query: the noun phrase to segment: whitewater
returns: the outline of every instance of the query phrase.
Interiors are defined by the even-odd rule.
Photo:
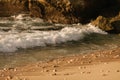
[[[22,32],[22,31],[20,32],[18,31],[19,29],[25,27],[23,28],[34,27],[29,23],[36,23],[34,22],[43,23],[41,24],[45,23],[40,19],[32,19],[29,17],[23,17],[25,16],[21,14],[21,15],[16,16],[12,16],[12,18],[15,18],[15,20],[10,22],[10,20],[4,21],[1,20],[0,22],[2,25],[3,28],[3,24],[9,24],[7,25],[8,27],[11,23],[12,29],[12,30],[6,32],[4,31],[0,31],[0,52],[14,52],[20,49],[25,49],[37,47],[44,47],[48,45],[56,45],[70,41],[77,41],[82,39],[87,35],[92,34],[90,33],[106,34],[107,34],[107,33],[101,30],[97,27],[94,26],[90,24],[85,25],[77,24],[72,25],[72,27],[71,27],[67,25],[63,25],[65,26],[63,29],[59,30],[50,30],[46,31],[30,30],[29,31],[27,30]],[[39,25],[36,26],[39,27]],[[58,25],[57,23],[56,25]],[[51,26],[53,26],[52,24]],[[45,27],[44,25],[43,27]]]

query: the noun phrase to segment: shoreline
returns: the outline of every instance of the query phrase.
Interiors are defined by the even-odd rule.
[[[117,49],[108,50],[93,52],[93,53],[77,55],[64,57],[55,59],[45,62],[38,62],[34,64],[27,64],[26,66],[13,68],[5,68],[2,70],[0,70],[0,80],[80,80],[80,77],[83,80],[91,80],[95,79],[100,80],[119,80],[120,78],[120,67],[119,69],[120,63],[120,48],[115,48]]]

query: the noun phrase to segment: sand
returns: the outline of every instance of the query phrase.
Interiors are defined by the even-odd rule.
[[[97,51],[92,53],[81,55],[75,55],[66,57],[62,57],[45,62],[38,62],[34,64],[26,64],[26,66],[19,67],[13,68],[5,68],[2,70],[0,70],[0,80],[120,80],[120,48],[116,48],[116,49],[100,51]]]

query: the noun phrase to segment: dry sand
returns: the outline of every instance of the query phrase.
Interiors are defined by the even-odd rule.
[[[117,48],[117,49],[101,51],[98,51],[93,53],[81,55],[77,55],[73,56],[59,58],[57,59],[51,60],[47,62],[40,62],[33,64],[29,64],[25,66],[21,67],[13,68],[6,68],[2,70],[0,70],[0,80],[120,80],[120,48]]]

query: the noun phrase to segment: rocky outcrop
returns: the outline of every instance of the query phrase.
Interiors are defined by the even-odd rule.
[[[49,22],[60,23],[78,23],[79,21],[74,15],[73,17],[71,5],[69,1],[70,0],[0,0],[0,16],[6,16],[15,15],[21,13],[29,13],[30,15],[30,16],[34,17],[38,17],[42,18],[47,21]]]
[[[0,17],[2,17],[14,15],[21,13],[24,13],[22,12],[27,13],[28,13],[28,10],[29,12],[27,5],[28,7],[28,0],[0,0]]]
[[[31,16],[40,17],[46,20],[47,21],[57,23],[78,23],[79,21],[74,15],[73,17],[71,5],[69,1],[70,0],[36,0],[38,1],[29,0],[29,4],[30,14]]]
[[[101,29],[105,31],[109,31],[114,29],[113,28],[111,24],[109,19],[102,16],[98,16],[96,20],[92,21],[91,24],[95,26],[100,28]]]
[[[38,17],[42,18],[47,21],[49,22],[60,23],[79,23],[77,22],[85,23],[90,22],[91,19],[95,19],[98,15],[101,15],[105,17],[111,17],[111,15],[114,16],[118,14],[118,11],[120,11],[120,0],[0,0],[0,16],[6,16],[15,15],[19,13],[28,13],[33,17]]]
[[[105,31],[107,31],[113,33],[120,33],[120,14],[115,17],[110,18],[106,18],[102,16],[97,17],[97,19],[91,22],[91,24],[96,26]]]

